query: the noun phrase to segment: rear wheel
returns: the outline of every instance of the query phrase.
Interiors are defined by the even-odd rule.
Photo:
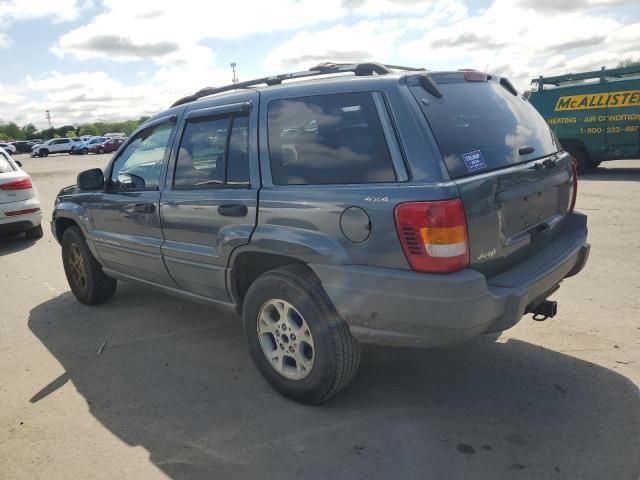
[[[64,233],[62,240],[62,256],[65,273],[70,287],[73,293],[80,302],[89,305],[105,302],[116,292],[117,281],[104,273],[101,267],[89,249],[81,232],[77,226],[69,227]]]
[[[339,317],[318,280],[306,267],[297,265],[285,267],[268,272],[259,277],[251,286],[245,297],[243,308],[243,322],[252,358],[258,369],[270,384],[283,395],[298,401],[313,404],[322,403],[346,386],[353,378],[358,368],[360,355],[358,344],[352,336],[345,321]]]
[[[39,239],[43,237],[43,230],[42,225],[38,225],[38,226],[26,231],[25,234],[26,238],[31,239]]]
[[[88,153],[88,149],[86,148],[84,148],[80,150],[80,154],[83,155],[89,154]]]

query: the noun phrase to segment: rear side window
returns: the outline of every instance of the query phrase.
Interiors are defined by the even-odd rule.
[[[211,188],[225,185],[240,186],[247,186],[249,178],[248,153],[248,116],[242,116],[208,117],[187,121],[179,148],[174,179],[174,187],[183,189],[202,188]]]
[[[269,103],[268,118],[269,151],[273,184],[280,185],[333,184],[392,182],[396,180],[389,151],[371,93],[365,92],[314,96],[273,101]]]
[[[439,83],[436,78],[438,90],[443,94],[439,99],[427,93],[422,87],[416,86],[411,88],[427,119],[451,177],[455,178],[487,171],[546,156],[558,151],[559,147],[549,127],[541,115],[526,101],[519,96],[515,96],[495,80],[480,82],[449,82]],[[523,147],[534,147],[530,153],[520,154],[531,150]]]

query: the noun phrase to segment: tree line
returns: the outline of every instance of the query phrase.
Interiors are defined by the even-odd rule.
[[[38,129],[33,123],[28,123],[21,127],[14,122],[4,122],[0,119],[0,141],[13,141],[39,139],[43,139],[47,140],[52,138],[73,137],[88,135],[97,136],[112,132],[124,133],[128,136],[141,124],[149,118],[143,116],[136,120],[129,120],[117,122],[99,122],[70,125],[64,125],[60,127],[54,127],[43,129]]]

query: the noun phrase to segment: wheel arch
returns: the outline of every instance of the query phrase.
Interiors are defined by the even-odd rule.
[[[249,251],[243,251],[234,256],[227,278],[229,292],[237,306],[238,312],[241,312],[244,298],[250,287],[257,278],[266,272],[289,265],[307,265],[303,261],[298,258],[290,256],[269,252],[251,250]],[[313,272],[309,267],[309,272]]]

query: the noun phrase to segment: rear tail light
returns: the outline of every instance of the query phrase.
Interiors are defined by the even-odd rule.
[[[572,176],[570,185],[569,200],[568,212],[572,212],[575,206],[577,195],[578,184],[577,165],[577,161],[575,158],[571,158],[571,168]]]
[[[0,189],[5,190],[16,190],[29,189],[33,187],[30,177],[24,177],[4,184],[0,184]]]
[[[469,265],[469,249],[465,215],[461,199],[439,201],[402,203],[396,206],[394,213],[397,232],[406,257],[412,269],[416,271],[440,273],[446,273],[459,270]]]

